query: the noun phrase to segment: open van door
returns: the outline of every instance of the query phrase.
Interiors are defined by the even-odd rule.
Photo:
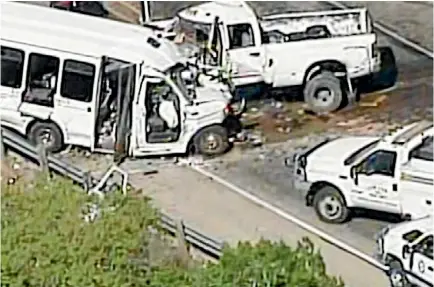
[[[134,66],[132,65],[119,71],[118,78],[118,83],[122,83],[126,82],[125,86],[121,84],[118,85],[117,98],[117,104],[118,115],[116,121],[115,148],[114,149],[114,162],[118,164],[129,155],[130,140],[132,121],[132,104],[134,97],[134,86],[135,79]]]

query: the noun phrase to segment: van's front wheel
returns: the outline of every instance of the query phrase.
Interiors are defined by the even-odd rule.
[[[202,130],[196,135],[194,139],[194,143],[195,151],[200,154],[208,156],[214,156],[222,154],[228,149],[229,145],[227,130],[223,127],[219,126],[210,126]]]

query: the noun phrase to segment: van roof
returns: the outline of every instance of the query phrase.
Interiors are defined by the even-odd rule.
[[[140,63],[144,61],[146,65],[151,66],[159,70],[163,71],[177,64],[181,58],[175,45],[166,39],[157,38],[153,30],[135,25],[56,9],[21,3],[9,2],[1,2],[1,40],[26,44],[99,58],[99,57],[106,56],[134,63]]]

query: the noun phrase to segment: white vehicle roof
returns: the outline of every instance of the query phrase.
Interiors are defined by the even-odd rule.
[[[390,229],[396,232],[401,234],[414,230],[418,230],[424,234],[433,231],[433,224],[434,224],[432,216],[427,216],[422,218],[413,220],[406,222],[400,223],[395,225]]]
[[[385,138],[386,141],[395,144],[403,145],[407,143],[416,137],[421,136],[424,134],[433,133],[433,121],[419,121],[405,126],[393,133],[389,136]]]
[[[246,4],[242,1],[212,1],[190,7],[183,10],[178,13],[178,16],[189,21],[209,24],[213,23],[215,17],[218,16],[220,21],[224,21],[226,25],[245,23],[245,22],[256,21],[257,18],[255,12]]]
[[[1,40],[32,45],[99,58],[103,56],[107,56],[134,63],[145,62],[145,65],[164,71],[180,62],[180,56],[176,47],[173,43],[164,39],[157,38],[151,29],[101,18],[50,8],[20,3],[8,2],[1,2]]]

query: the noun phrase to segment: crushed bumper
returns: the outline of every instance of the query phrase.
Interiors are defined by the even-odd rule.
[[[240,119],[235,115],[228,115],[225,119],[223,123],[223,126],[227,129],[228,135],[229,138],[233,138],[237,136],[242,130],[242,125]]]

